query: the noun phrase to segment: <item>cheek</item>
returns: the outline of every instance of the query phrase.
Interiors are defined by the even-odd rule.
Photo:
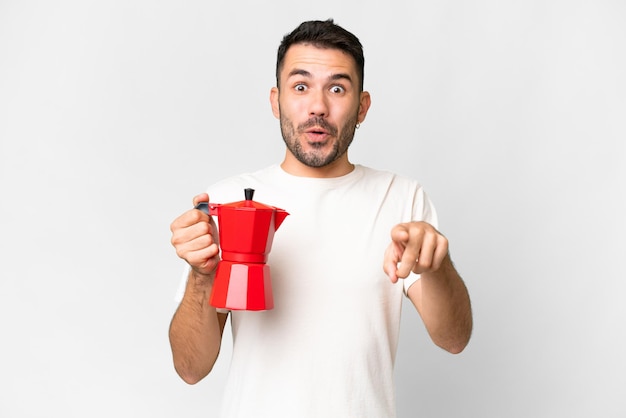
[[[296,118],[301,115],[306,114],[306,106],[303,100],[290,99],[292,100],[285,100],[280,103],[280,111],[289,115]]]
[[[358,117],[361,107],[359,102],[354,102],[350,101],[349,103],[344,103],[343,106],[338,106],[337,109],[339,115],[339,111],[343,120],[349,120]]]

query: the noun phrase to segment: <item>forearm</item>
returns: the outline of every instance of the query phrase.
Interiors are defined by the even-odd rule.
[[[453,265],[448,254],[439,270],[422,274],[421,279],[409,288],[409,296],[418,310],[433,341],[439,346],[452,353],[458,353],[462,351],[469,341],[472,330],[472,315],[469,295],[466,287]]]
[[[170,325],[169,335],[175,369],[184,381],[190,384],[195,384],[203,378],[211,371],[219,353],[222,334],[226,318],[226,314],[218,314],[215,309],[208,302],[211,289],[211,284],[205,280],[197,280],[192,271],[188,280],[184,297],[175,314]]]

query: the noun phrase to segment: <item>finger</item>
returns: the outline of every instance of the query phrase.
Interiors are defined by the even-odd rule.
[[[447,238],[444,236],[439,234],[438,236],[433,263],[433,269],[438,270],[442,265],[445,258],[447,257],[449,249],[448,245],[449,245]]]
[[[210,247],[215,244],[209,238],[205,237],[200,237],[191,241],[181,243],[175,247],[178,256],[186,260],[191,263],[194,260],[198,261],[198,253],[204,251]]]
[[[408,231],[409,237],[402,255],[400,264],[398,270],[398,277],[405,278],[413,271],[420,254],[424,232],[421,228],[410,228]]]
[[[435,250],[437,243],[437,236],[436,232],[432,231],[427,231],[422,234],[421,243],[418,256],[417,256],[415,265],[413,267],[413,271],[418,274],[433,269],[433,261],[435,257]]]
[[[414,269],[415,273],[420,274],[425,272],[438,270],[442,265],[444,260],[448,253],[448,240],[442,235],[435,231],[435,232],[424,239],[425,243],[420,254],[420,258]]]
[[[398,279],[397,272],[397,264],[400,259],[397,252],[397,245],[392,242],[387,248],[384,255],[383,268],[384,271],[390,279],[392,283],[396,283]]]
[[[205,269],[212,261],[217,262],[217,258],[219,254],[219,247],[214,243],[209,246],[185,253],[185,257],[180,257],[184,259],[193,267],[201,269]]]
[[[211,226],[205,222],[203,223],[199,223],[180,230],[173,236],[172,240],[174,245],[188,251],[193,251],[198,249],[205,248],[214,243],[215,241],[211,232]]]
[[[408,224],[399,224],[392,228],[391,235],[393,253],[396,258],[396,264],[400,261],[410,238],[409,233]]]
[[[398,224],[393,227],[391,231],[391,238],[392,242],[397,243],[405,246],[409,239],[409,233],[408,224]]]
[[[179,242],[175,246],[177,255],[188,262],[193,268],[201,270],[204,273],[209,273],[216,265],[219,253],[219,245],[213,240],[212,236],[208,234],[205,234],[191,240]],[[206,271],[206,266],[210,265],[212,268]],[[211,260],[215,258],[217,260]]]
[[[207,193],[202,193],[198,195],[196,195],[193,199],[193,206],[195,207],[198,203],[203,202],[209,202],[209,197]]]
[[[391,232],[392,246],[394,253],[394,259],[395,281],[399,278],[407,278],[415,263],[417,253],[413,248],[410,225],[403,223],[393,227]]]
[[[194,209],[190,209],[173,221],[170,227],[173,238],[178,237],[184,240],[189,240],[202,234],[211,233],[211,229],[209,221],[210,217],[206,214],[200,211]]]

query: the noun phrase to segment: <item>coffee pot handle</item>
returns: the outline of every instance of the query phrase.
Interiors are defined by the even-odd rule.
[[[213,216],[213,215],[218,216],[218,208],[222,205],[218,204],[212,204],[214,203],[209,204],[208,202],[199,202],[195,207],[195,209],[199,210],[205,213],[205,214]]]
[[[208,202],[199,202],[194,208],[203,212],[208,215],[210,215],[209,206]]]

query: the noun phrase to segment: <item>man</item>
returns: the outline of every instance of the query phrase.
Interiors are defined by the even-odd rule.
[[[469,341],[472,325],[470,302],[466,287],[450,261],[447,239],[437,231],[435,210],[417,181],[350,163],[347,152],[357,127],[365,120],[371,101],[369,93],[363,90],[363,50],[357,37],[330,21],[305,22],[284,38],[278,51],[276,74],[278,85],[270,90],[272,112],[279,120],[287,152],[282,164],[219,182],[208,190],[212,200],[224,203],[242,200],[242,189],[249,187],[257,190],[255,199],[285,209],[290,213],[275,236],[270,259],[275,309],[261,312],[219,312],[207,303],[219,255],[215,222],[207,215],[193,208],[172,222],[172,242],[179,256],[190,265],[185,291],[170,328],[170,339],[176,371],[187,383],[197,383],[210,372],[218,356],[224,326],[230,314],[234,341],[231,366],[226,384],[222,417],[395,417],[393,372],[403,294],[407,295],[419,313],[434,343],[452,353],[460,353]],[[194,197],[194,204],[208,200],[207,193]]]

